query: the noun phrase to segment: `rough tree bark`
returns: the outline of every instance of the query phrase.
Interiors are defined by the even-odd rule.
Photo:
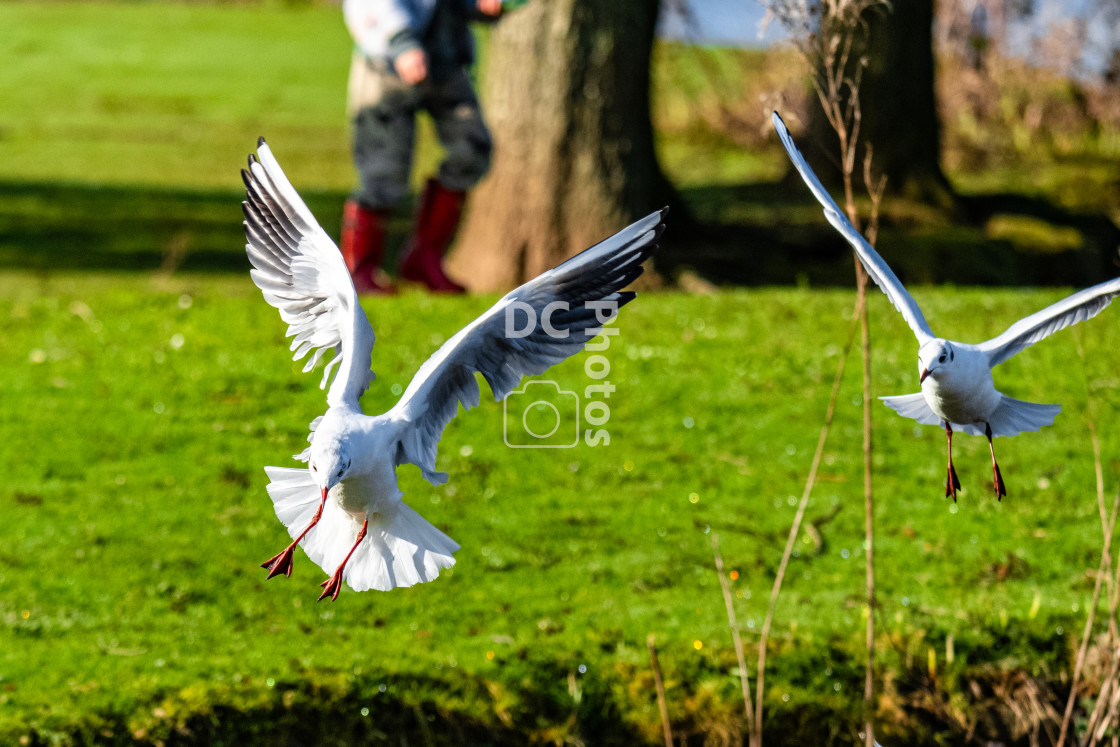
[[[449,264],[451,272],[474,292],[506,289],[532,277],[620,229],[633,220],[667,204],[671,192],[657,162],[649,113],[650,58],[660,0],[537,0],[503,18],[491,35],[483,107],[496,144],[491,172],[471,195],[468,216]]]
[[[863,164],[864,144],[870,143],[873,149],[873,173],[887,175],[887,192],[948,205],[952,199],[951,188],[941,169],[941,134],[934,87],[933,26],[934,0],[896,0],[888,7],[873,7],[864,12],[867,31],[862,44],[853,54],[853,65],[865,58],[860,87],[862,122],[859,135],[861,144],[856,163]],[[813,107],[811,128],[815,137],[835,138],[819,104]],[[834,139],[825,139],[820,142],[835,143]]]

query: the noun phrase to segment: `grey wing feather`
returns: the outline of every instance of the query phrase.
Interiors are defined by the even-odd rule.
[[[1050,306],[1015,323],[1000,335],[976,346],[988,354],[990,366],[995,366],[1048,336],[1066,327],[1093,317],[1106,307],[1120,292],[1120,276],[1078,292]]]
[[[243,204],[247,242],[246,251],[253,268],[250,275],[268,303],[277,308],[283,321],[288,324],[287,336],[294,338],[290,346],[296,361],[311,354],[303,370],[311,371],[328,351],[334,354],[324,370],[320,387],[325,389],[337,367],[338,373],[328,393],[328,403],[335,405],[349,400],[356,408],[358,399],[368,386],[372,375],[369,371],[374,335],[362,309],[339,250],[318,224],[287,178],[262,137],[258,143],[258,159],[250,155],[248,169],[242,171],[247,197]]]
[[[395,462],[416,464],[432,484],[442,484],[447,475],[435,471],[437,446],[443,431],[462,405],[468,410],[480,403],[480,391],[474,373],[482,373],[498,401],[508,395],[525,376],[537,375],[583,349],[635,294],[621,291],[643,272],[642,263],[657,247],[656,240],[664,228],[665,209],[648,216],[514,290],[444,344],[421,367],[396,406],[388,413],[403,425]],[[551,332],[543,325],[545,309],[552,305]],[[529,326],[529,309],[536,324]]]
[[[853,226],[820,182],[794,143],[778,112],[773,112],[772,119],[775,128],[793,164],[811,191],[824,208],[826,219],[852,246],[869,275],[903,316],[921,344],[934,336],[920,308],[888,265],[877,252]]]

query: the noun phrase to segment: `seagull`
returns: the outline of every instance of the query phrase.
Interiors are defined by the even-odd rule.
[[[1016,400],[1001,393],[994,387],[992,368],[1059,330],[1099,314],[1120,292],[1120,277],[1089,287],[1017,322],[996,337],[976,345],[936,337],[928,325],[922,311],[881,256],[850,223],[802,157],[777,111],[772,114],[773,124],[796,169],[824,209],[825,218],[851,244],[864,268],[908,323],[918,340],[920,393],[879,398],[898,413],[925,425],[941,425],[947,433],[948,447],[946,494],[955,500],[961,486],[952,461],[952,438],[954,430],[987,437],[992,460],[994,489],[998,500],[1008,494],[991,444],[994,436],[1013,436],[1026,431],[1036,431],[1052,423],[1062,407]]]
[[[461,403],[467,410],[479,404],[480,392],[475,373],[483,375],[498,401],[510,393],[526,375],[536,375],[582,350],[635,294],[621,290],[643,273],[642,263],[657,247],[667,209],[653,213],[514,290],[441,346],[421,367],[395,406],[381,415],[365,416],[358,401],[374,378],[370,370],[374,334],[338,248],[318,224],[262,138],[242,175],[248,195],[243,207],[251,276],[268,303],[280,310],[297,361],[313,352],[303,370],[312,371],[327,351],[335,353],[325,367],[319,388],[327,390],[327,411],[311,423],[310,446],[294,458],[307,463],[307,468],[265,467],[275,511],[293,541],[263,565],[270,577],[291,575],[294,550],[298,546],[329,575],[319,599],[337,599],[344,580],[354,591],[387,590],[433,580],[441,569],[450,567],[460,546],[403,502],[395,470],[404,463],[415,465],[432,485],[444,484],[449,476],[435,470],[438,441]]]

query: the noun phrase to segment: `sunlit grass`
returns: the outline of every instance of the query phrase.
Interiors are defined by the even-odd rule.
[[[402,469],[402,486],[410,503],[464,546],[453,572],[422,586],[388,593],[345,594],[333,605],[315,604],[321,572],[300,555],[292,579],[267,582],[257,565],[287,540],[264,491],[264,464],[288,465],[305,442],[307,423],[324,408],[315,379],[287,362],[280,321],[244,277],[229,278],[4,274],[0,278],[0,317],[7,320],[0,356],[5,376],[0,455],[9,472],[0,496],[0,742],[32,728],[60,734],[91,723],[162,733],[179,718],[223,704],[246,709],[275,707],[287,692],[319,683],[345,712],[376,708],[381,684],[391,698],[465,710],[499,731],[510,708],[514,727],[536,734],[550,711],[577,710],[576,732],[604,714],[655,739],[658,726],[644,651],[646,634],[656,633],[675,719],[697,718],[696,692],[715,687],[722,718],[735,714],[734,657],[712,564],[709,531],[719,532],[747,644],[756,641],[765,599],[816,439],[852,299],[846,292],[758,291],[703,297],[645,293],[624,313],[610,349],[610,445],[559,450],[509,449],[502,442],[502,406],[491,401],[452,422],[442,441],[439,468],[452,474],[447,486],[432,489],[412,469]],[[944,675],[989,662],[1053,674],[1065,665],[1086,604],[1099,533],[1085,412],[1088,389],[1097,407],[1110,491],[1120,463],[1120,439],[1111,427],[1119,404],[1111,352],[1118,324],[1111,311],[1002,365],[996,383],[1011,395],[1065,406],[1053,428],[996,442],[1011,496],[995,502],[984,439],[957,439],[957,464],[965,490],[957,506],[943,499],[944,435],[875,408],[879,628],[901,648],[880,653],[883,670],[905,673],[904,661],[954,635],[956,659]],[[841,713],[859,699],[863,567],[858,381],[849,377],[808,518],[822,544],[801,542],[778,611],[768,710],[776,714],[830,691]],[[365,303],[379,336],[367,410],[384,410],[429,352],[493,300],[409,295]],[[1061,295],[1057,292],[917,290],[935,329],[948,336],[980,340]],[[915,389],[914,342],[899,317],[876,295],[872,309],[875,394],[903,393]],[[579,357],[554,371],[559,386],[582,394],[590,380]],[[569,673],[589,692],[582,707],[571,700]],[[1076,357],[1075,334],[1088,352],[1085,368]]]

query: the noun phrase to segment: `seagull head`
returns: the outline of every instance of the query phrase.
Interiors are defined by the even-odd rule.
[[[933,376],[935,380],[947,370],[955,362],[955,351],[951,342],[947,340],[938,338],[929,341],[919,349],[920,384],[924,382],[928,377]]]
[[[309,463],[309,467],[312,477],[323,492],[323,496],[332,488],[348,476],[351,468],[351,459],[345,445],[337,440],[315,439],[312,445]]]

